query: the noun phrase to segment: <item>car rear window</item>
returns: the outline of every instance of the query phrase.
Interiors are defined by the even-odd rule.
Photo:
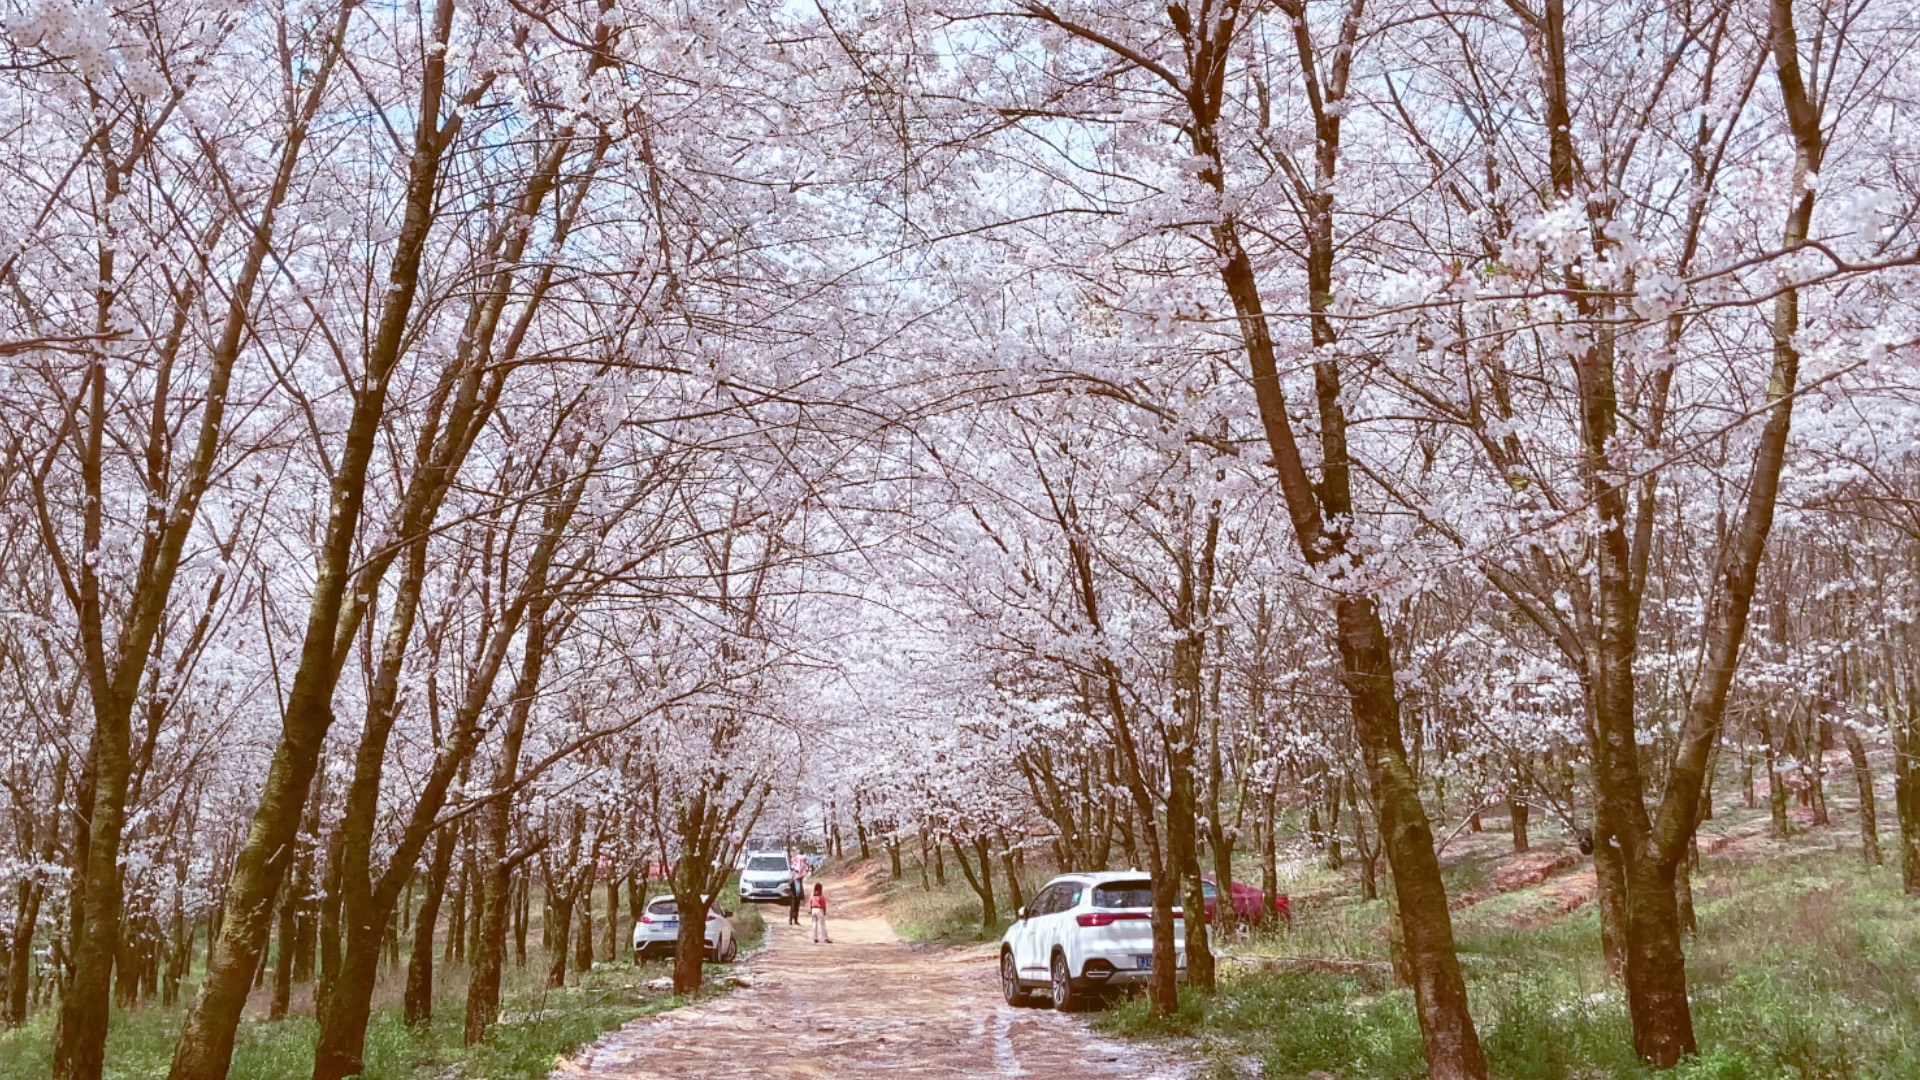
[[[1095,886],[1093,893],[1093,905],[1097,908],[1150,908],[1152,904],[1151,884],[1148,879],[1114,881]]]
[[[777,856],[752,857],[748,862],[746,869],[754,871],[779,871],[788,869],[787,860],[783,857]]]
[[[654,902],[649,908],[650,913],[658,915],[672,915],[677,914],[677,901],[673,899],[663,899]]]

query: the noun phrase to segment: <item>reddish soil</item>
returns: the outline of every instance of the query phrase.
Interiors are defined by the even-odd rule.
[[[738,965],[749,986],[706,1002],[632,1023],[604,1037],[556,1071],[553,1079],[665,1080],[669,1078],[940,1077],[1091,1076],[1129,1078],[1184,1077],[1188,1071],[1157,1048],[1110,1041],[1092,1034],[1082,1018],[1041,1009],[1007,1007],[999,997],[995,952],[989,945],[966,948],[916,947],[900,942],[884,918],[869,880],[856,877],[827,883],[833,944],[812,944],[805,928],[793,929],[771,908],[767,945]]]

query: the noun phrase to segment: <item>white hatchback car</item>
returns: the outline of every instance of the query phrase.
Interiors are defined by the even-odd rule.
[[[649,902],[634,929],[633,946],[636,960],[655,955],[671,956],[676,948],[680,926],[678,903],[672,895],[665,895]],[[707,959],[724,963],[733,961],[737,953],[734,930],[727,913],[710,907],[706,917],[705,952]]]
[[[1151,880],[1139,872],[1096,872],[1060,875],[1048,883],[1021,912],[1003,937],[1000,964],[1003,995],[1008,1004],[1022,1004],[1034,991],[1043,991],[1057,1009],[1070,1009],[1083,998],[1108,987],[1143,984],[1152,976]],[[1184,924],[1175,912],[1176,977],[1184,976]]]

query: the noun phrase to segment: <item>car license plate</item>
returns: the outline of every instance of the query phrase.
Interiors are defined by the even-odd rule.
[[[679,923],[678,919],[662,919],[659,923],[663,928],[674,929],[678,927]]]
[[[1150,971],[1152,967],[1152,957],[1148,955],[1146,956],[1136,956],[1136,970],[1146,971]]]

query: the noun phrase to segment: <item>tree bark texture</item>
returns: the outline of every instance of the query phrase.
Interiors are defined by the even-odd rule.
[[[277,893],[332,719],[332,691],[339,668],[343,597],[352,577],[354,548],[365,500],[368,473],[384,415],[389,378],[400,359],[418,285],[441,164],[460,127],[462,113],[456,109],[442,124],[445,48],[455,11],[452,0],[439,0],[433,19],[433,38],[442,48],[428,51],[421,88],[404,215],[389,271],[389,284],[331,485],[329,512],[300,656],[284,708],[281,737],[272,758],[263,791],[227,886],[228,915],[212,966],[203,981],[177,1042],[169,1080],[221,1080],[227,1075],[252,972],[258,967]],[[342,4],[336,41],[343,37],[352,4]],[[365,930],[348,926],[349,937]]]
[[[409,1027],[421,1027],[431,1022],[433,1012],[434,950],[437,922],[452,867],[452,857],[457,835],[450,827],[439,831],[428,872],[422,903],[415,918],[403,1005],[404,1018]]]

